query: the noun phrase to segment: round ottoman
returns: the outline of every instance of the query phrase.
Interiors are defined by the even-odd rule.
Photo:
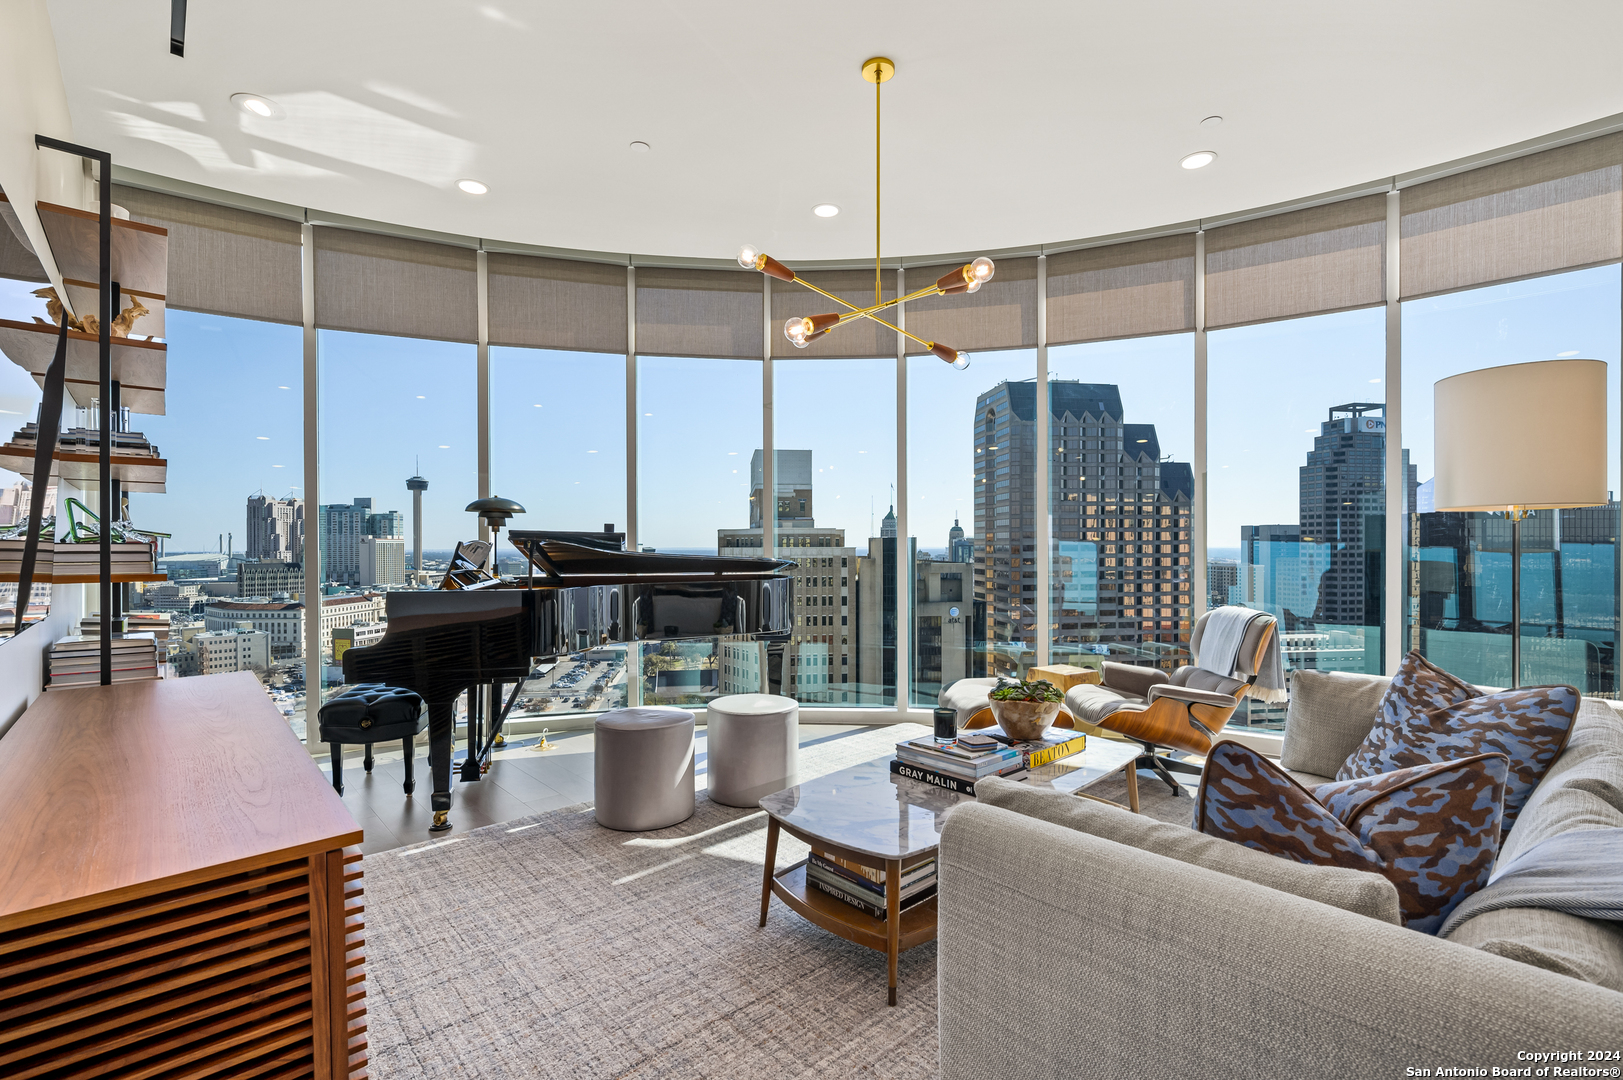
[[[595,723],[595,818],[602,826],[621,831],[647,831],[676,825],[695,813],[694,713],[674,707],[638,707],[610,711],[600,716]]]
[[[788,697],[760,694],[720,696],[707,704],[707,773],[709,798],[714,802],[737,807],[756,807],[761,798],[797,783],[798,703]]]

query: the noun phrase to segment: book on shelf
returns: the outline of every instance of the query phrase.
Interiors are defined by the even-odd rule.
[[[991,737],[1008,746],[1019,749],[1028,768],[1034,769],[1085,751],[1087,738],[1083,731],[1054,727],[1049,728],[1041,740],[1017,740],[1004,733],[1000,727],[991,727],[977,732]]]
[[[883,902],[886,888],[885,870],[869,867],[814,849],[808,853],[807,873],[837,884],[842,882],[871,894]],[[933,858],[905,869],[901,879],[901,893],[904,901],[931,884],[935,880],[936,864]]]
[[[931,737],[896,743],[897,756],[918,765],[971,779],[998,773],[1023,760],[1021,751],[1017,747],[999,746],[996,750],[967,754],[955,745],[937,746]]]
[[[897,759],[890,761],[890,771],[897,776],[938,787],[951,792],[974,796],[976,781],[940,772]],[[1024,765],[1016,765],[1003,773],[991,774],[1004,779],[1019,781],[1028,779],[1029,771]]]
[[[808,874],[807,879],[808,887],[816,889],[863,911],[877,920],[888,921],[888,907],[882,902],[877,904],[861,895],[861,890],[854,887],[844,888]],[[899,911],[905,912],[914,906],[927,900],[935,895],[936,886],[933,880],[928,888],[901,903]]]

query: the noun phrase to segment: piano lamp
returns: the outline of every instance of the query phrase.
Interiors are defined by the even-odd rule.
[[[976,292],[993,277],[995,267],[992,260],[982,256],[944,275],[931,285],[887,302],[882,301],[880,281],[880,87],[895,74],[895,64],[887,58],[875,57],[864,62],[861,69],[863,78],[875,85],[875,290],[873,306],[858,307],[798,277],[794,271],[751,245],[741,246],[737,258],[740,265],[781,281],[796,282],[843,307],[846,311],[789,318],[784,327],[785,338],[797,348],[805,348],[813,341],[854,320],[869,319],[904,335],[956,369],[963,370],[969,366],[969,354],[943,344],[925,340],[880,318],[877,314],[895,305],[925,297]]]
[[[524,507],[515,501],[499,497],[487,497],[468,504],[465,511],[476,513],[485,524],[492,529],[491,568],[499,577],[499,566],[496,555],[500,529],[512,516],[526,512]]]
[[[1530,511],[1598,505],[1607,503],[1607,374],[1605,362],[1586,359],[1564,359],[1501,366],[1472,371],[1438,381],[1434,387],[1435,509],[1440,512],[1484,512],[1502,515],[1512,522],[1511,688],[1520,687],[1521,587],[1521,524]]]

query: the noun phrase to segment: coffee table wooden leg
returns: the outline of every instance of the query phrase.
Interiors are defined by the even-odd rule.
[[[760,919],[758,926],[765,927],[771,895],[771,889],[775,868],[775,860],[779,834],[779,826],[777,820],[769,817],[768,825]]]
[[[888,985],[889,989],[888,1004],[895,1007],[897,1001],[897,978],[899,950],[901,864],[899,860],[886,860],[887,946]]]
[[[1139,798],[1136,759],[1125,767],[1126,783],[1130,810],[1135,814],[1139,813]]]

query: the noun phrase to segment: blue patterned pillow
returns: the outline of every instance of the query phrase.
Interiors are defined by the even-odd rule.
[[[1484,694],[1413,653],[1408,654],[1382,702],[1380,715],[1363,744],[1351,754],[1336,775],[1338,782],[1367,777],[1428,763],[1448,761],[1486,753],[1499,753],[1508,757],[1510,770],[1506,789],[1503,830],[1509,833],[1522,806],[1566,745],[1580,701],[1579,690],[1567,685],[1541,686]]]
[[[1508,762],[1503,754],[1487,754],[1324,785],[1310,793],[1270,760],[1238,743],[1223,740],[1209,753],[1199,788],[1195,823],[1197,830],[1305,864],[1337,866],[1380,873],[1395,884],[1405,926],[1434,934],[1457,904],[1485,884],[1498,854]]]

